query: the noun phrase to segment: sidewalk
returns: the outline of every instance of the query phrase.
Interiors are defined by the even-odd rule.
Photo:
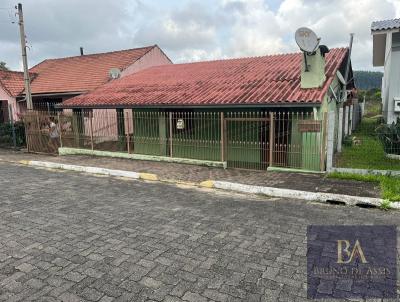
[[[315,192],[342,194],[351,196],[374,197],[380,197],[380,190],[379,185],[364,182],[326,178],[323,174],[312,174],[277,172],[255,171],[232,169],[212,168],[208,167],[182,164],[145,161],[99,157],[83,156],[57,156],[36,154],[32,154],[4,149],[0,149],[0,160],[12,162],[18,162],[22,160],[32,160],[86,166],[98,167],[112,169],[156,174],[160,180],[182,182],[199,183],[208,180],[221,181],[237,183],[248,185],[268,187]]]

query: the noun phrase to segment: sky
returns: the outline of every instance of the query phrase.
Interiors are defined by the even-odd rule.
[[[313,29],[321,39],[321,43],[331,48],[348,46],[350,33],[355,33],[352,58],[354,70],[376,70],[372,65],[372,39],[370,33],[371,21],[396,18],[400,18],[400,0],[117,0],[20,0],[23,5],[28,49],[28,59],[30,67],[45,59],[79,55],[79,47],[83,46],[85,54],[132,48],[158,44],[175,63],[264,55],[299,51],[293,37],[296,29],[303,26]],[[19,31],[14,10],[15,2],[8,0],[0,0],[0,61],[5,61],[12,70],[22,70]]]

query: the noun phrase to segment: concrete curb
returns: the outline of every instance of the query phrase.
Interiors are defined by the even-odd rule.
[[[362,197],[339,194],[318,192],[312,192],[279,188],[248,185],[222,181],[207,180],[200,183],[193,184],[201,187],[218,189],[250,194],[259,194],[267,196],[284,198],[299,199],[316,202],[320,202],[338,204],[342,204],[350,206],[373,207],[380,207],[383,201],[381,198]],[[159,179],[156,174],[132,172],[121,170],[117,170],[95,167],[82,166],[58,163],[38,161],[20,161],[18,163],[30,166],[55,169],[59,169],[103,175],[122,177],[133,179],[138,179],[154,181],[163,181],[175,183],[180,182]],[[400,203],[392,202],[388,208],[400,210]]]
[[[150,180],[154,181],[158,180],[157,175],[153,174],[145,173],[141,173],[121,170],[117,170],[95,167],[74,165],[58,163],[51,162],[35,161],[20,161],[19,163],[31,166],[38,167],[54,169],[59,169],[72,171],[83,172],[93,174],[121,177],[133,179],[137,179]]]
[[[209,180],[201,183],[200,185],[209,188],[214,188],[233,191],[242,193],[259,194],[274,197],[298,199],[317,202],[344,204],[350,206],[373,207],[380,207],[383,201],[381,198],[362,197],[339,194],[318,192],[312,192],[277,188],[271,187],[255,186],[235,183],[220,181],[213,181]],[[400,209],[400,206],[395,203],[391,203],[389,208]]]
[[[162,162],[177,163],[195,165],[226,168],[228,163],[224,162],[212,161],[192,159],[173,157],[159,156],[152,155],[134,154],[125,153],[121,152],[116,152],[93,150],[86,149],[72,148],[63,147],[58,149],[59,156],[72,155],[84,155],[104,157],[129,159],[136,160],[153,161]]]

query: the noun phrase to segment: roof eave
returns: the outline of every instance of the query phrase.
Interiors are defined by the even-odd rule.
[[[161,104],[147,105],[134,105],[126,104],[104,105],[66,105],[60,104],[56,105],[57,108],[64,109],[118,109],[125,108],[123,109],[146,108],[172,109],[185,108],[191,109],[194,108],[204,108],[202,109],[211,108],[252,108],[259,107],[263,108],[284,107],[319,107],[323,101],[318,100],[318,102],[313,101],[305,102],[279,102],[271,104],[262,103],[258,104],[228,104],[200,105],[202,104],[194,105],[165,105]]]

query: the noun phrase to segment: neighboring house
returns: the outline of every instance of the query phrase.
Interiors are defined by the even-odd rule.
[[[15,121],[18,118],[17,115],[18,112],[16,98],[21,94],[24,89],[24,76],[23,72],[7,71],[0,70],[0,123],[9,122],[9,110],[8,105],[12,105],[13,117]]]
[[[268,144],[268,137],[276,137],[272,144],[283,149],[275,154],[268,163],[280,161],[281,166],[288,166],[311,170],[321,170],[325,159],[326,123],[322,122],[328,110],[338,112],[340,100],[338,99],[343,89],[338,73],[344,74],[349,52],[347,48],[338,48],[326,53],[319,49],[313,54],[307,54],[308,72],[304,67],[304,55],[299,53],[170,65],[152,67],[104,85],[90,92],[67,100],[62,103],[61,108],[86,111],[94,109],[117,109],[113,112],[133,112],[133,119],[129,136],[133,135],[134,153],[167,156],[184,157],[206,160],[220,161],[224,159],[222,132],[223,121],[229,121],[227,132],[235,132],[234,137],[228,135],[225,160],[250,164],[244,166],[249,167],[265,158],[266,147],[258,147]],[[308,112],[310,121],[296,121],[291,119],[298,112]],[[118,130],[118,137],[126,135],[126,121],[120,120]],[[291,118],[282,122],[268,120],[270,112],[276,112],[276,120],[283,116]],[[207,141],[214,143],[212,152],[206,154],[204,142],[207,133]],[[355,84],[351,81],[346,88],[350,91]],[[314,153],[312,159],[305,157],[310,153]],[[218,120],[222,113],[222,123]]]
[[[34,109],[49,110],[54,110],[54,105],[70,98],[92,90],[112,80],[109,70],[118,69],[120,73],[119,77],[124,77],[131,74],[153,66],[168,64],[172,64],[171,61],[157,45],[147,47],[103,53],[85,55],[54,59],[47,59],[31,68],[31,85],[32,97]],[[9,96],[8,102],[12,104],[15,109],[16,114],[23,113],[26,109],[26,102],[24,101],[23,80],[23,74],[14,72],[14,77],[18,81],[18,87],[23,87],[19,91],[13,90]]]
[[[382,99],[383,115],[386,122],[388,124],[395,122],[400,116],[400,35],[400,19],[392,19],[394,20],[374,21],[371,26],[371,32],[373,36],[373,66],[384,67],[384,76],[382,80]]]

